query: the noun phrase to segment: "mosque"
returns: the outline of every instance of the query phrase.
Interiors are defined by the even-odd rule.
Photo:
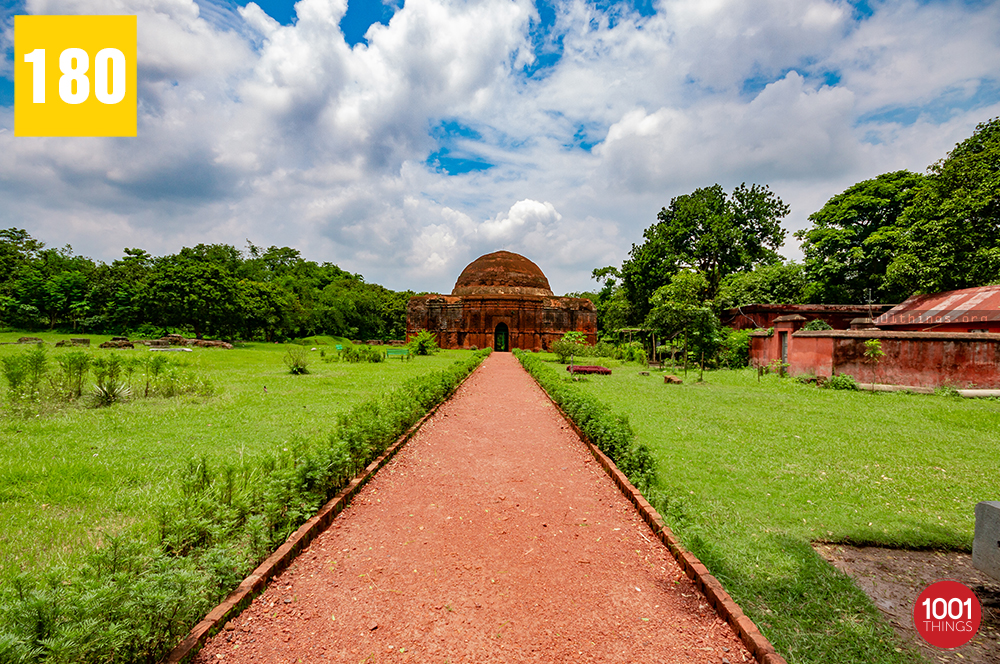
[[[583,332],[589,345],[596,343],[596,313],[593,303],[588,299],[554,296],[545,275],[535,263],[521,255],[506,251],[498,251],[480,257],[468,265],[459,276],[451,295],[429,294],[410,298],[407,310],[407,339],[425,329],[435,333],[440,348],[461,349],[492,347],[497,351],[508,351],[514,348],[541,351],[570,331]]]

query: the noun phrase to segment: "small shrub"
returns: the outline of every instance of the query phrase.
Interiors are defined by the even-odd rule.
[[[751,330],[738,330],[726,328],[722,330],[722,338],[718,353],[718,365],[733,369],[747,367],[749,362]]]
[[[644,346],[641,342],[633,341],[618,347],[616,354],[616,358],[624,361],[637,363],[643,365],[647,365],[647,354]]]
[[[102,387],[109,384],[118,382],[124,367],[124,363],[121,357],[117,353],[111,352],[109,354],[95,358],[92,363],[93,371],[97,386]]]
[[[95,386],[92,394],[93,404],[94,407],[107,407],[119,402],[126,400],[131,396],[131,390],[125,382],[115,380],[113,381],[106,381]]]
[[[0,367],[4,376],[8,383],[9,392],[12,397],[20,393],[26,384],[28,376],[28,368],[24,355],[12,355],[0,358]]]
[[[941,385],[943,386],[936,387],[934,391],[935,395],[946,397],[961,397],[961,395],[955,387],[947,385]]]
[[[840,374],[838,375],[833,375],[823,384],[826,388],[838,390],[858,390],[858,386],[853,376],[848,374]]]
[[[291,374],[296,375],[309,374],[308,367],[309,362],[308,351],[303,347],[294,345],[287,348],[285,355],[283,359]]]
[[[408,344],[411,353],[415,355],[429,355],[439,350],[435,335],[427,330],[421,330]]]
[[[39,343],[34,349],[28,351],[24,354],[28,380],[29,384],[28,387],[32,392],[37,391],[42,378],[47,373],[48,367],[47,357],[43,346]]]
[[[554,342],[550,345],[549,350],[557,355],[559,362],[564,364],[568,362],[570,357],[575,355],[578,356],[583,356],[583,347],[579,344],[573,341],[566,340],[564,336],[564,338]]]
[[[804,326],[802,330],[811,331],[817,331],[830,330],[834,328],[822,319],[818,318],[811,321]]]
[[[615,357],[616,347],[612,344],[604,341],[600,341],[592,347],[593,357],[602,357],[611,358]]]
[[[347,362],[356,363],[366,362],[373,363],[383,362],[385,359],[385,355],[383,351],[377,347],[365,345],[351,345],[343,349],[339,354],[340,359]]]
[[[86,351],[71,351],[57,358],[61,373],[60,380],[63,393],[67,399],[76,399],[82,397],[83,386],[91,365],[91,357]]]

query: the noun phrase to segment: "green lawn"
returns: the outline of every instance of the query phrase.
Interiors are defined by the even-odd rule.
[[[666,501],[658,506],[683,541],[699,556],[790,662],[917,662],[915,653],[900,653],[890,631],[861,592],[812,551],[809,541],[820,540],[917,548],[972,549],[975,503],[1000,498],[1000,402],[947,397],[824,390],[769,375],[759,381],[753,370],[709,372],[701,384],[692,373],[684,385],[665,385],[657,371],[643,377],[635,365],[617,368],[612,376],[591,376],[579,386],[629,418],[640,439],[655,453]]]
[[[0,497],[0,577],[14,569],[37,568],[70,561],[81,552],[137,523],[141,527],[154,517],[159,506],[170,503],[178,489],[176,479],[190,461],[204,457],[218,464],[239,460],[245,455],[259,455],[299,442],[325,438],[332,428],[335,414],[388,389],[410,377],[449,366],[457,359],[471,355],[466,351],[443,351],[434,356],[369,364],[320,361],[320,349],[329,356],[340,339],[311,339],[309,375],[290,376],[283,361],[286,346],[274,344],[247,344],[231,350],[205,349],[166,354],[172,362],[185,364],[187,370],[212,382],[213,395],[136,399],[107,408],[30,406],[11,411],[6,382],[0,379]],[[55,370],[55,357],[69,349],[54,348],[52,342],[70,335],[35,334],[45,339],[51,372]],[[89,350],[95,357],[109,352],[142,359],[152,351],[138,345],[135,350]],[[26,352],[25,346],[0,345],[0,357]],[[14,342],[21,334],[0,334],[0,342]],[[88,334],[94,346],[108,338]],[[134,389],[140,379],[133,376]]]

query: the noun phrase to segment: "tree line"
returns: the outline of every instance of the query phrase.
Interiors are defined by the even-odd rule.
[[[854,184],[809,217],[812,226],[795,234],[805,255],[801,262],[787,261],[777,253],[787,234],[780,224],[790,208],[765,185],[741,185],[729,194],[718,184],[673,198],[643,234],[643,243],[634,245],[620,267],[602,267],[592,271],[602,290],[577,294],[595,301],[599,329],[607,332],[633,326],[657,331],[662,339],[692,338],[695,348],[712,356],[725,349],[728,334],[719,329],[718,314],[723,309],[754,304],[842,304],[899,303],[911,295],[1000,283],[1000,117],[977,125],[974,133],[920,175],[903,169]]]
[[[157,258],[141,249],[125,249],[121,258],[108,264],[75,254],[70,246],[51,249],[19,228],[0,229],[0,325],[18,329],[70,329],[80,332],[99,332],[155,336],[170,331],[216,338],[271,341],[322,334],[365,339],[401,339],[405,337],[406,305],[413,292],[396,292],[364,281],[361,275],[349,273],[332,264],[304,260],[299,251],[286,247],[258,247],[249,242],[245,252],[226,244],[199,245]]]

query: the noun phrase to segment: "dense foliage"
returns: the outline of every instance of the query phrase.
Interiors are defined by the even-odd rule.
[[[748,270],[757,265],[773,263],[780,260],[776,250],[782,243],[785,233],[779,223],[788,213],[790,208],[765,186],[741,184],[728,196],[718,184],[711,187],[696,189],[693,193],[676,197],[657,216],[657,222],[645,230],[643,244],[633,246],[628,259],[624,261],[620,273],[626,297],[638,316],[643,317],[649,312],[650,298],[657,289],[669,283],[672,276],[684,268],[695,269],[705,276],[707,299],[714,298],[723,279],[730,274]]]
[[[779,223],[790,209],[764,185],[739,186],[728,196],[718,184],[673,198],[619,267],[596,268],[591,275],[602,286],[599,292],[579,294],[595,303],[599,335],[610,339],[618,329],[641,327],[673,350],[680,339],[716,366],[738,366],[743,351],[733,352],[729,333],[720,329],[719,314],[725,309],[758,304],[833,304],[900,303],[910,295],[1000,283],[1000,117],[978,125],[974,133],[921,175],[900,169],[855,184],[833,197],[809,218],[813,225],[796,233],[804,254],[803,262],[783,262],[777,251],[785,234]]]
[[[53,250],[18,228],[0,230],[0,325],[23,329],[53,328],[156,336],[167,330],[177,330],[200,337],[276,340],[320,334],[367,339],[402,339],[405,335],[406,304],[413,292],[394,292],[377,285],[367,284],[360,275],[351,274],[330,263],[320,264],[303,259],[297,250],[286,247],[265,249],[249,244],[245,253],[229,245],[198,245],[168,256],[154,257],[140,249],[125,249],[123,257],[107,265],[73,253],[71,246]]]
[[[885,174],[856,184],[830,199],[823,208],[809,217],[813,224],[811,228],[795,233],[802,242],[805,269],[812,284],[810,296],[815,302],[834,303],[898,302],[910,294],[885,281],[886,270],[893,257],[893,235],[901,217],[926,179],[920,175],[903,170]]]

